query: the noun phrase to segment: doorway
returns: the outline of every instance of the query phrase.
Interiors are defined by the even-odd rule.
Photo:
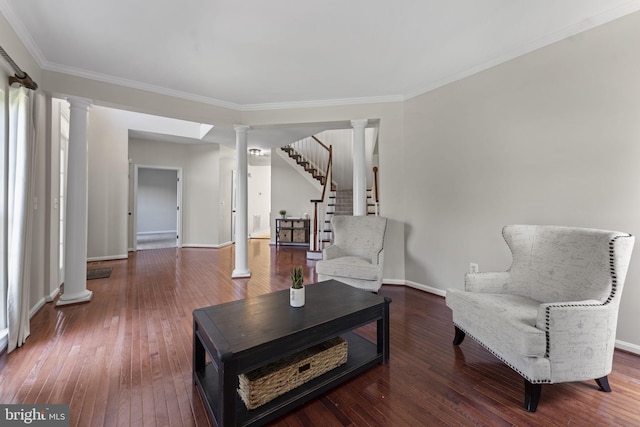
[[[134,250],[154,249],[176,247],[181,247],[181,235],[182,213],[181,201],[182,189],[182,172],[180,168],[135,165],[134,182],[133,236]]]

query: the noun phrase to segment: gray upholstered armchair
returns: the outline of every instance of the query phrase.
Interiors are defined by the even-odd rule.
[[[525,408],[532,413],[536,410],[543,384],[590,380],[595,380],[603,391],[610,391],[607,376],[612,369],[619,302],[635,238],[627,233],[600,230],[550,226],[514,225],[503,228],[503,235],[512,253],[512,265],[507,272],[466,274],[464,290],[447,290],[446,303],[452,310],[455,333],[454,344],[459,345],[467,333],[525,379]]]
[[[334,279],[352,286],[377,293],[382,284],[384,251],[383,246],[387,219],[379,216],[334,216],[331,221],[334,237],[333,243],[323,250],[323,260],[317,262],[316,267],[319,280]]]

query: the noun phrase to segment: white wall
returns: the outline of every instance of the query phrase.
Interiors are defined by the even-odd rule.
[[[636,13],[405,102],[406,153],[404,160],[409,176],[405,197],[407,220],[406,251],[406,275],[408,280],[442,290],[463,287],[463,276],[470,262],[478,262],[481,271],[504,270],[511,264],[510,253],[501,236],[501,226],[514,223],[549,224],[588,227],[640,233],[640,78],[640,14]],[[618,338],[640,350],[639,310],[640,302],[640,249],[637,245],[629,270],[620,310]]]
[[[137,211],[137,233],[177,232],[177,170],[149,168],[138,168]]]
[[[88,255],[89,259],[103,259],[126,258],[131,247],[131,228],[129,224],[129,175],[133,176],[128,160],[129,130],[150,131],[172,135],[181,133],[185,124],[179,121],[164,120],[159,122],[155,116],[97,106],[89,109],[88,152],[89,182],[89,206]],[[184,204],[191,197],[195,208],[189,213],[183,212],[183,245],[218,245],[218,222],[203,221],[202,214],[196,214],[200,208],[210,213],[215,221],[218,216],[219,149],[217,144],[179,144],[184,149],[162,158],[153,157],[155,148],[150,149],[154,162],[147,165],[170,166],[179,166],[172,160],[181,158],[188,153],[191,172],[183,171],[185,182],[182,187],[192,189],[183,193]],[[208,196],[200,199],[194,195],[201,190]],[[202,179],[205,174],[213,174],[211,178]],[[217,207],[212,211],[212,202]],[[201,226],[205,229],[201,234]]]
[[[181,144],[134,139],[129,142],[129,156],[134,164],[153,166],[183,168],[182,239],[183,246],[217,247],[219,243],[218,225],[219,213],[219,146],[215,144]]]
[[[235,150],[220,144],[220,148],[219,191],[219,222],[218,226],[219,240],[220,245],[231,244],[232,194],[232,172],[235,166]]]
[[[404,136],[403,103],[390,102],[377,104],[347,105],[332,107],[321,107],[277,110],[249,111],[242,113],[242,122],[255,126],[283,123],[348,122],[353,119],[379,119],[378,139],[379,173],[381,208],[381,215],[389,219],[385,241],[385,256],[384,277],[385,283],[404,284],[405,230],[405,209],[404,205],[407,170],[404,166]],[[280,192],[287,192],[288,182],[278,180],[273,161],[277,156],[272,153],[272,218],[276,217],[279,210],[283,208],[296,215],[300,212],[307,212],[311,207],[298,206],[288,207],[287,195],[279,196]]]
[[[248,232],[250,236],[260,235],[270,231],[271,215],[271,166],[267,165],[248,165],[248,182],[247,186],[248,198]]]
[[[275,243],[275,219],[280,217],[279,211],[285,209],[287,217],[301,217],[306,213],[312,214],[312,205],[309,200],[320,198],[321,194],[308,180],[301,178],[300,172],[291,167],[281,156],[274,152],[271,157],[271,192],[270,235],[271,243]]]
[[[128,192],[129,172],[127,152],[128,134],[131,118],[127,112],[98,106],[90,107],[88,122],[88,231],[87,254],[89,259],[101,259],[124,258],[128,256],[127,236],[128,214]]]

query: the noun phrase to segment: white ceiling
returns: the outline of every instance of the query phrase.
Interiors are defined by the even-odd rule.
[[[76,0],[0,0],[0,9],[42,68],[148,90],[190,98],[241,110],[302,105],[326,105],[406,99],[579,32],[640,9],[640,0],[325,0],[321,1],[289,0],[120,0],[98,1]]]

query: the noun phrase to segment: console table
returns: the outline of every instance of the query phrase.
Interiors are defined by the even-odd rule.
[[[193,378],[212,422],[217,426],[236,426],[261,425],[275,419],[283,414],[371,367],[389,360],[389,306],[391,299],[357,289],[333,280],[306,285],[306,304],[298,309],[289,306],[289,289],[255,297],[194,310],[193,315]],[[239,375],[337,336],[348,340],[348,355],[346,363],[296,388],[253,410],[247,410],[237,392]],[[377,322],[377,342],[371,342],[352,330],[372,322]]]
[[[276,234],[276,246],[281,245],[300,245],[309,246],[310,240],[310,219],[290,218],[276,218],[276,226],[275,230]]]

